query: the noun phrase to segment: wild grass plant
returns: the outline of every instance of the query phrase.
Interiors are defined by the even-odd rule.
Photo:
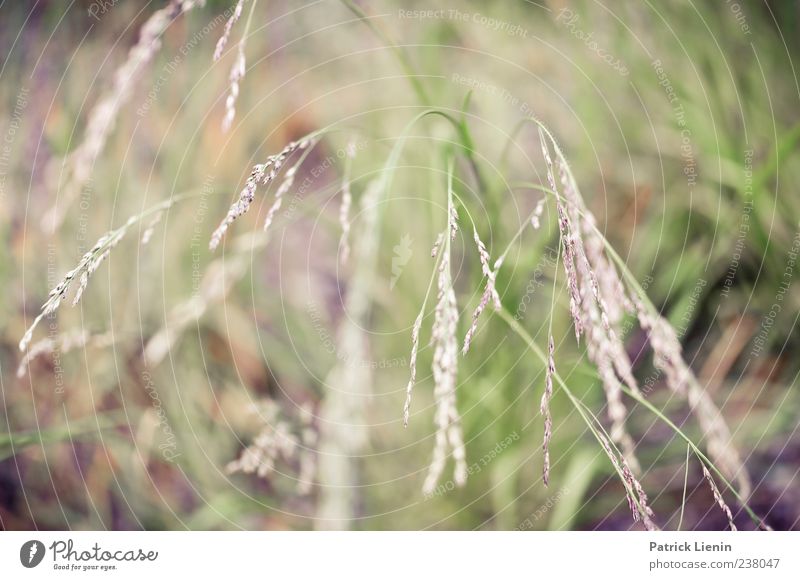
[[[686,506],[727,527],[769,528],[771,510],[760,503],[763,478],[748,466],[754,436],[729,419],[717,374],[697,378],[698,355],[681,346],[711,295],[691,296],[699,275],[725,287],[725,261],[737,235],[714,234],[702,271],[703,235],[690,240],[691,220],[739,222],[722,200],[746,200],[757,241],[749,249],[775,274],[784,261],[769,240],[791,235],[791,224],[765,221],[779,207],[800,216],[791,201],[764,193],[781,154],[761,150],[750,186],[737,182],[735,163],[756,164],[755,156],[735,160],[734,137],[726,134],[717,177],[689,181],[691,201],[665,199],[663,214],[648,209],[648,224],[639,225],[637,179],[660,163],[658,174],[677,183],[690,165],[681,155],[681,131],[673,128],[674,106],[651,123],[652,136],[633,126],[630,167],[615,163],[589,141],[574,138],[604,125],[606,114],[587,115],[581,132],[560,118],[549,99],[496,107],[495,92],[446,83],[454,68],[486,73],[451,55],[414,54],[403,38],[405,21],[392,28],[354,3],[332,4],[340,27],[374,34],[373,54],[364,55],[343,44],[339,52],[365,64],[342,91],[379,79],[393,91],[410,86],[402,103],[385,109],[370,91],[360,107],[319,111],[311,97],[282,118],[269,109],[291,106],[273,97],[300,76],[266,70],[257,56],[286,16],[260,27],[263,4],[234,2],[218,41],[207,39],[218,67],[233,64],[220,102],[207,99],[175,122],[192,136],[186,149],[203,148],[198,131],[212,132],[219,146],[205,150],[219,164],[245,160],[210,191],[200,191],[202,155],[187,151],[166,200],[145,204],[147,194],[133,199],[120,187],[111,222],[125,209],[134,215],[102,235],[55,284],[42,308],[22,333],[20,376],[43,372],[31,363],[48,355],[71,359],[73,349],[108,353],[109,365],[84,364],[93,403],[79,406],[97,417],[101,451],[123,466],[103,471],[120,491],[85,521],[98,526],[123,500],[128,506],[119,527],[303,527],[330,528],[476,527],[515,528],[554,492],[560,499],[541,527],[601,527],[625,505],[630,518],[618,527],[682,528]],[[615,208],[634,225],[610,232],[611,215],[597,210],[604,198],[581,194],[581,179],[598,191],[586,161],[593,152],[612,185],[634,174],[633,209]],[[137,267],[164,271],[159,308],[149,313],[147,288],[114,289],[114,255],[135,246]],[[83,306],[106,262],[108,303],[94,308],[89,319],[52,322],[65,298]],[[387,286],[391,267],[384,255],[405,234],[416,249],[391,290]],[[695,94],[660,56],[691,127],[701,126]],[[693,164],[723,147],[695,129],[690,138]],[[142,376],[157,376],[159,405],[142,402]],[[566,88],[558,96],[591,113],[599,103]],[[637,100],[651,95],[660,108],[665,82],[632,91]],[[704,44],[697,43],[697,55],[711,70],[726,70]],[[717,213],[704,201],[685,206],[717,184],[720,188]],[[335,56],[322,61],[321,76],[348,73]],[[544,266],[547,284],[528,284],[547,251],[556,258]],[[140,416],[117,417],[117,407],[132,395]],[[674,220],[681,235],[640,236]],[[634,79],[651,73],[652,61],[627,63]],[[624,110],[631,96],[611,82],[608,92]],[[205,264],[191,278],[166,266],[172,264]],[[447,21],[435,23],[443,39],[463,33]],[[145,490],[119,480],[120,470],[149,483]],[[791,442],[794,432],[779,420],[772,433]],[[164,489],[161,472],[182,474],[173,489]],[[321,28],[288,60],[300,63]],[[116,154],[100,145],[92,155],[111,164]],[[505,18],[526,21],[528,7],[513,7]],[[513,446],[496,448],[512,431],[524,434]],[[775,146],[787,152],[794,138],[791,129]],[[152,195],[171,177],[165,176],[145,188]],[[326,342],[318,315],[310,323],[308,312],[324,312]],[[514,49],[511,41],[496,51],[498,61]],[[388,369],[386,362],[408,355],[407,364]],[[9,424],[11,452],[22,445]],[[646,149],[661,136],[674,145]],[[118,312],[134,303],[138,319]],[[172,19],[189,9],[178,1]],[[563,72],[543,64],[558,82]],[[791,408],[797,401],[787,392],[782,401]],[[193,108],[194,90],[180,105]],[[632,11],[631,22],[649,13]],[[532,294],[523,316],[519,305]],[[242,14],[246,21],[233,44]]]

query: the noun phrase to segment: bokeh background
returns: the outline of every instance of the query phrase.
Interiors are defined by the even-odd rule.
[[[546,346],[554,275],[558,275],[554,318],[559,372],[604,422],[604,397],[583,350],[572,337],[561,271],[552,264],[558,236],[551,207],[544,212],[542,229],[513,237],[542,194],[509,187],[514,182],[544,183],[539,140],[531,128],[516,130],[520,119],[534,114],[551,128],[568,158],[601,229],[678,333],[688,361],[727,419],[754,484],[750,505],[775,530],[800,526],[797,254],[800,249],[800,91],[796,71],[800,6],[791,1],[685,2],[391,2],[361,2],[364,19],[339,1],[247,3],[220,61],[211,58],[234,1],[210,1],[174,19],[154,57],[137,76],[79,195],[68,200],[61,179],[65,156],[85,139],[90,111],[109,91],[144,23],[165,1],[64,1],[0,2],[0,253],[0,427],[0,526],[4,529],[637,529],[612,467],[562,392],[553,398],[552,480],[548,489],[541,482],[543,366],[495,315],[483,318],[471,352],[460,360],[457,394],[472,474],[463,489],[452,485],[450,466],[433,498],[420,492],[434,439],[430,336],[423,330],[414,403],[408,429],[401,422],[413,325],[431,276],[430,249],[445,219],[445,157],[455,135],[446,122],[429,117],[413,126],[389,197],[374,215],[365,192],[410,120],[428,104],[468,118],[484,183],[478,185],[459,162],[456,183],[493,257],[512,247],[498,281],[504,303],[540,345]],[[644,483],[660,526],[672,529],[723,529],[727,524],[687,447],[662,421],[629,401],[628,427],[637,442]],[[17,377],[22,356],[17,345],[50,290],[102,234],[159,202],[190,193],[163,216],[147,245],[139,240],[149,223],[137,223],[93,275],[82,301],[43,321],[33,339],[55,341]],[[272,191],[259,190],[252,211],[233,225],[222,248],[209,253],[207,241],[256,163],[311,131],[337,126],[309,155],[269,236],[259,234]],[[480,294],[481,273],[466,220],[454,245],[462,333]],[[635,359],[648,399],[698,442],[700,434],[685,405],[671,398],[647,354]],[[294,442],[266,477],[225,470],[257,437],[287,436]],[[351,141],[357,150],[351,163],[353,260],[342,263],[339,224],[342,178]],[[245,29],[247,65],[230,131],[222,131],[231,66]],[[740,528],[754,527],[737,502],[726,494]],[[631,353],[639,353],[645,337],[635,330],[625,337]],[[55,206],[64,214],[57,228],[42,220]],[[353,348],[352,328],[360,329],[366,348]],[[376,268],[357,266],[373,250]]]

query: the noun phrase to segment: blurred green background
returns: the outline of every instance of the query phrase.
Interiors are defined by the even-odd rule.
[[[455,186],[494,258],[511,243],[498,285],[505,304],[541,346],[546,345],[553,275],[559,273],[554,323],[559,371],[573,389],[605,421],[604,398],[582,346],[575,345],[559,271],[552,267],[558,229],[549,208],[540,230],[513,237],[541,194],[509,185],[518,182],[544,182],[544,168],[535,131],[515,129],[524,116],[541,118],[559,139],[597,222],[647,292],[676,328],[694,371],[706,385],[729,424],[755,485],[749,505],[775,529],[794,529],[800,520],[800,394],[797,391],[799,293],[793,280],[800,246],[800,94],[794,63],[800,8],[796,2],[389,2],[360,3],[379,35],[341,3],[257,1],[247,42],[236,118],[229,133],[222,132],[228,77],[252,2],[246,2],[222,60],[211,61],[231,2],[209,1],[172,22],[162,45],[135,84],[79,197],[65,207],[65,222],[55,231],[41,226],[42,215],[61,202],[57,185],[62,160],[84,137],[90,108],[108,91],[142,25],[164,2],[9,2],[0,5],[0,525],[5,529],[628,529],[635,526],[622,486],[573,407],[558,389],[553,400],[552,484],[541,485],[542,423],[539,410],[544,368],[492,313],[485,313],[470,355],[460,358],[458,397],[470,466],[474,468],[465,488],[453,488],[449,466],[438,494],[426,499],[420,491],[434,442],[429,322],[424,325],[411,422],[401,423],[413,323],[426,292],[432,265],[429,248],[445,222],[445,152],[457,135],[442,119],[427,118],[412,127],[389,198],[380,205],[377,240],[359,239],[370,209],[360,206],[404,127],[424,107],[396,53],[404,53],[430,104],[459,116],[470,88],[472,96],[465,114],[484,183],[478,184],[460,161]],[[687,447],[647,411],[630,404],[629,429],[638,443],[643,479],[661,527],[724,529],[697,462],[690,462],[683,502]],[[91,278],[84,300],[39,326],[34,341],[79,329],[91,336],[84,348],[58,349],[32,360],[28,374],[19,379],[17,345],[48,292],[103,233],[169,197],[189,191],[198,195],[173,206],[145,246],[137,241],[147,224],[136,225]],[[310,154],[268,239],[259,233],[270,197],[260,189],[250,214],[235,223],[220,250],[208,252],[208,239],[256,163],[318,127],[337,126]],[[263,429],[282,424],[296,436],[302,451],[278,461],[267,479],[224,470]],[[353,241],[356,258],[373,243],[377,268],[339,261],[341,153],[355,134]],[[461,233],[453,244],[462,333],[482,290],[470,225],[463,212]],[[646,355],[635,368],[649,398],[691,436],[699,437],[685,405],[673,400]],[[342,361],[367,372],[366,390],[342,381]],[[341,329],[356,325],[367,337],[365,352],[352,351]],[[354,281],[368,279],[366,315],[356,312],[359,289]],[[172,348],[147,361],[146,349],[169,335]],[[306,461],[316,466],[309,490],[297,485]],[[639,352],[645,336],[633,330],[626,339],[632,353]],[[753,527],[734,501],[735,522]]]

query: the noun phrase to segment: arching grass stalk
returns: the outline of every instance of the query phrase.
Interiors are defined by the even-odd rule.
[[[247,40],[251,29],[253,18],[257,3],[257,0],[251,0],[251,5],[246,22],[245,27],[237,47],[237,51],[234,63],[229,74],[229,93],[226,99],[226,112],[222,124],[222,128],[224,132],[229,131],[235,118],[236,110],[236,104],[240,90],[240,84],[246,73],[246,57],[245,53]],[[228,41],[226,36],[230,33],[230,28],[226,25],[225,35],[219,41],[223,43]],[[241,12],[241,1],[236,5],[236,11]],[[214,60],[218,58],[217,51],[215,51]]]
[[[688,484],[689,462],[690,454],[691,450],[691,446],[687,444],[687,447],[685,463],[685,472],[683,492],[681,505],[681,509],[677,529],[677,531],[681,531],[685,508],[687,490]]]
[[[578,404],[582,406],[588,415],[595,423],[603,448],[613,465],[621,471],[624,481],[629,484],[628,489],[635,490],[635,495],[627,494],[629,507],[633,513],[634,521],[642,519],[645,526],[650,531],[659,529],[652,520],[654,514],[649,505],[649,500],[640,481],[634,475],[624,456],[624,452],[615,445],[612,437],[599,420],[582,400],[576,398]],[[615,463],[619,457],[620,464]]]
[[[647,309],[655,315],[659,315],[657,310],[623,260],[598,228],[594,226],[595,232],[603,241],[609,256],[614,262],[629,285],[629,289],[635,292]],[[750,515],[763,527],[763,522],[748,508],[742,493],[736,489],[725,475],[680,431],[681,436],[692,446],[692,450],[720,477],[725,485],[745,507]],[[523,188],[541,191],[558,199],[564,199],[558,193],[538,184],[527,182],[517,182],[511,184],[512,189]],[[679,429],[673,424],[640,394],[636,394],[628,388],[622,389],[635,400],[658,414],[666,420],[671,427]],[[524,224],[512,242],[518,238],[525,229]],[[696,384],[696,378],[692,375],[690,379]],[[578,209],[579,213],[584,214],[583,209]],[[510,251],[510,245],[506,251]],[[698,383],[696,387],[701,388]]]
[[[548,321],[548,356],[544,388],[539,408],[543,418],[543,441],[542,445],[543,455],[543,481],[545,486],[549,486],[550,465],[549,444],[552,437],[552,417],[550,409],[550,402],[553,392],[553,378],[556,373],[556,369],[554,360],[555,350],[552,326],[555,308],[556,287],[558,277],[554,274],[551,295],[550,311]],[[561,258],[562,242],[559,237],[559,241],[555,263],[557,269],[558,263]]]
[[[227,214],[212,235],[209,244],[209,249],[213,251],[218,247],[231,224],[240,217],[248,212],[254,200],[259,185],[268,186],[277,176],[283,166],[292,155],[298,150],[302,152],[298,161],[284,173],[284,178],[275,195],[275,201],[265,221],[265,229],[269,226],[275,212],[280,206],[280,201],[283,194],[293,183],[295,172],[318,142],[318,137],[329,130],[323,129],[308,134],[304,137],[285,146],[279,153],[268,156],[264,163],[255,164],[238,198],[230,207]]]
[[[166,211],[179,202],[204,195],[204,193],[193,191],[175,195],[170,199],[157,204],[137,215],[131,217],[120,227],[109,231],[98,239],[94,246],[85,253],[74,269],[69,271],[58,285],[49,292],[48,298],[42,306],[40,314],[36,317],[24,335],[19,344],[20,351],[25,351],[30,343],[35,329],[42,319],[54,313],[59,307],[73,284],[77,279],[80,283],[73,299],[73,306],[77,304],[88,284],[89,279],[102,262],[107,258],[110,252],[125,236],[132,226],[149,217],[159,215]]]
[[[382,28],[375,23],[372,18],[363,11],[356,3],[351,0],[342,0],[342,3],[350,10],[387,46],[391,49],[404,71],[417,97],[425,106],[429,106],[431,102],[424,87],[419,78],[408,55],[403,48],[395,43]]]
[[[170,350],[190,325],[200,319],[211,306],[224,300],[233,288],[251,269],[254,263],[254,253],[266,247],[271,239],[272,231],[260,229],[242,234],[228,242],[229,247],[224,254],[209,262],[199,284],[198,290],[189,297],[172,308],[167,316],[165,325],[150,337],[143,351],[143,357],[148,366],[156,366],[169,354]],[[324,198],[337,192],[338,183],[315,191],[311,196],[298,199],[292,202],[301,216],[312,217],[333,230],[339,223],[323,212],[319,213],[320,200],[313,198],[317,196]],[[276,216],[277,224],[282,216]]]
[[[673,328],[658,312],[634,277],[597,227],[594,217],[586,208],[569,165],[551,132],[537,119],[529,117],[528,122],[538,128],[542,141],[550,141],[555,151],[564,195],[556,195],[556,203],[565,208],[575,225],[567,224],[569,237],[578,241],[576,258],[585,271],[578,277],[585,289],[580,293],[585,297],[590,288],[606,330],[600,340],[591,340],[596,328],[587,336],[590,358],[597,358],[596,365],[601,373],[607,394],[619,393],[619,382],[630,391],[639,393],[638,385],[632,375],[630,363],[618,337],[618,323],[623,310],[637,316],[641,328],[647,332],[656,367],[665,374],[667,384],[672,391],[689,402],[690,407],[705,435],[709,452],[728,479],[736,479],[741,495],[749,495],[750,481],[739,455],[732,442],[732,435],[719,410],[699,383],[683,357],[682,348]],[[615,395],[613,400],[618,408],[615,420],[619,428],[624,411]],[[580,319],[573,314],[577,328],[587,317],[585,312]],[[624,380],[618,381],[607,365],[613,361],[614,371]],[[554,194],[556,186],[548,167],[548,177]],[[580,299],[584,311],[590,302]],[[546,160],[549,145],[543,144]],[[616,269],[622,271],[622,279]],[[618,363],[622,356],[623,364]],[[586,242],[581,239],[585,234]]]

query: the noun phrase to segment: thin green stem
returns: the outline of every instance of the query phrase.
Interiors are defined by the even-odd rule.
[[[530,221],[536,211],[535,207],[521,225],[509,243],[504,251],[496,261],[496,263],[503,263],[508,253],[512,248],[514,244],[521,236],[527,228]],[[536,189],[549,194],[557,195],[556,193],[549,189],[542,186],[530,183],[528,189]]]
[[[249,35],[249,32],[251,28],[253,17],[258,0],[252,0],[250,10],[246,21],[241,40],[240,39],[240,44],[244,43]],[[242,47],[243,50],[243,44]]]
[[[677,531],[681,531],[684,516],[684,512],[686,500],[686,496],[688,484],[689,460],[691,447],[687,444],[686,460],[684,485],[683,492],[680,515],[678,524]]]
[[[601,424],[572,392],[556,370],[552,375],[562,391],[566,394],[572,404],[600,445],[605,449],[605,443],[619,453],[611,439],[606,435],[604,440],[599,430],[604,431]],[[503,308],[497,313],[527,345],[532,352],[539,358],[543,365],[549,365],[548,357],[533,340],[529,334],[509,312]],[[638,495],[626,478],[618,465],[612,460],[612,465],[631,499],[638,505],[644,514],[644,510],[639,501]],[[588,417],[587,413],[593,416],[593,421]]]
[[[644,398],[641,394],[635,393],[626,385],[622,385],[623,391],[650,411],[666,424],[691,447],[692,451],[719,477],[744,508],[753,520],[759,525],[763,525],[762,521],[750,507],[746,501],[738,492],[735,488],[714,464],[684,432],[661,411]]]

